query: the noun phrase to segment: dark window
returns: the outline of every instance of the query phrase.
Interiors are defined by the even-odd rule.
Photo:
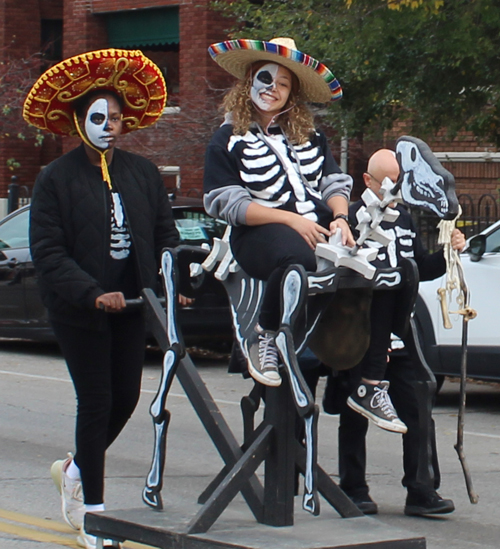
[[[43,70],[45,70],[54,64],[62,60],[63,34],[63,19],[41,19],[41,50],[44,62],[43,65]]]
[[[167,84],[168,94],[168,106],[178,105],[179,77],[179,9],[175,7],[164,8],[122,11],[105,14],[108,33],[109,47],[129,49],[139,49],[157,65],[161,68]]]
[[[485,252],[493,252],[497,253],[500,252],[500,230],[496,230],[490,234],[486,237],[486,247]]]
[[[27,209],[7,220],[5,223],[0,225],[0,249],[11,248],[24,248],[29,246],[29,210]]]

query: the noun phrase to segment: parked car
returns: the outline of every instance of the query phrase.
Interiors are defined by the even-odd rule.
[[[468,322],[468,376],[475,379],[500,381],[500,310],[498,306],[500,299],[500,220],[469,240],[466,249],[460,256],[470,294],[470,306],[477,311],[477,317]],[[433,281],[421,282],[415,315],[425,357],[429,365],[437,376],[439,381],[445,376],[460,376],[462,329],[462,315],[450,314],[452,329],[444,328],[437,290],[445,285],[445,277]],[[453,302],[449,306],[450,311],[457,311],[458,305]]]
[[[29,339],[41,341],[53,341],[54,337],[47,316],[47,312],[41,301],[29,248],[29,205],[17,210],[0,221],[0,337]],[[210,277],[206,277],[206,292],[203,286],[192,305],[179,309],[179,321],[186,344],[219,343],[229,345],[232,340],[231,316],[225,291],[221,284]],[[210,244],[214,237],[222,237],[225,227],[223,223],[208,216],[203,208],[201,199],[192,197],[172,197],[171,202],[176,223],[183,244],[195,245]]]

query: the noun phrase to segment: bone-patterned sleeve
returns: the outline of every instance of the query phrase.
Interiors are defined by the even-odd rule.
[[[253,127],[244,135],[233,135],[232,126],[228,124],[216,131],[206,151],[204,182],[204,205],[209,214],[223,219],[233,226],[244,224],[248,206],[252,201],[267,207],[290,211],[306,217],[325,226],[331,221],[331,211],[326,203],[329,198],[338,195],[349,198],[352,185],[351,177],[342,173],[329,148],[325,136],[315,131],[305,143],[293,145],[287,140],[279,128],[269,127],[269,135],[264,135],[259,127]]]
[[[342,196],[349,200],[353,184],[353,180],[351,176],[342,172],[334,158],[325,136],[322,132],[316,132],[322,149],[324,158],[322,170],[322,175],[319,187],[325,202],[334,196]]]

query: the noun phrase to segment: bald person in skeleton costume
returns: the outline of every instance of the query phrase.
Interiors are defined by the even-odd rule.
[[[406,433],[407,427],[398,417],[388,393],[389,384],[385,379],[387,360],[387,351],[390,346],[393,319],[396,313],[398,300],[398,291],[378,291],[373,294],[371,312],[372,319],[370,345],[359,366],[362,378],[357,388],[347,400],[348,405],[378,426],[392,432]],[[411,216],[403,205],[393,205],[400,214],[395,222],[382,221],[381,228],[393,236],[394,240],[386,246],[374,241],[366,241],[367,245],[378,248],[377,258],[372,262],[378,268],[397,267],[401,259],[408,258],[414,259],[418,265],[422,280],[433,279],[443,272],[445,261],[442,251],[437,254],[428,254],[417,235]],[[398,180],[400,170],[394,152],[387,149],[380,149],[371,156],[368,163],[367,170],[363,175],[365,185],[380,198],[382,181],[387,177],[394,183]],[[455,230],[452,237],[452,245],[457,249],[462,249],[465,245],[465,238],[459,230]],[[362,199],[349,208],[349,217],[354,227],[356,224],[356,214],[363,204]]]
[[[412,358],[401,348],[390,353],[392,322],[397,307],[398,291],[379,291],[373,293],[371,312],[371,336],[370,345],[361,363],[353,369],[339,373],[337,378],[328,378],[328,384],[337,383],[338,391],[327,391],[328,394],[336,394],[340,403],[339,444],[339,464],[340,486],[365,514],[377,514],[377,504],[371,499],[366,481],[366,445],[365,438],[369,420],[380,427],[382,421],[390,421],[388,414],[404,419],[403,446],[405,475],[402,482],[408,491],[405,509],[406,515],[421,515],[449,513],[454,510],[453,502],[440,496],[436,490],[439,486],[440,479],[435,437],[432,437],[432,464],[434,471],[434,483],[431,487],[420,484],[417,479],[419,445],[426,443],[420,439],[418,409],[413,382],[416,378]],[[381,225],[384,230],[391,232],[395,238],[387,247],[373,241],[366,241],[367,245],[378,248],[378,254],[373,263],[377,268],[396,267],[402,258],[412,258],[417,263],[420,281],[431,280],[444,274],[446,266],[442,249],[430,255],[424,248],[406,206],[391,204],[400,213],[395,222],[383,221]],[[400,169],[393,151],[381,148],[370,157],[366,171],[363,175],[365,185],[381,198],[380,191],[382,182],[386,176],[395,183],[398,179]],[[382,390],[388,394],[383,407],[380,392],[374,399],[366,379],[377,378],[378,374],[384,385]],[[462,250],[465,246],[465,236],[456,228],[452,235],[452,248]],[[364,202],[360,200],[349,207],[349,217],[352,224],[356,226],[356,214]]]

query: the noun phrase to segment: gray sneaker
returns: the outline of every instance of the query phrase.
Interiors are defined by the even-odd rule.
[[[278,351],[275,344],[275,332],[259,329],[257,326],[256,329],[249,338],[245,341],[245,345],[247,356],[247,363],[249,372],[253,379],[267,386],[276,387],[280,385],[282,381],[278,369]]]
[[[403,434],[407,432],[407,427],[398,417],[388,393],[389,381],[381,381],[376,385],[361,382],[357,389],[351,394],[347,400],[348,406],[362,415],[374,423],[379,427],[386,430]]]

